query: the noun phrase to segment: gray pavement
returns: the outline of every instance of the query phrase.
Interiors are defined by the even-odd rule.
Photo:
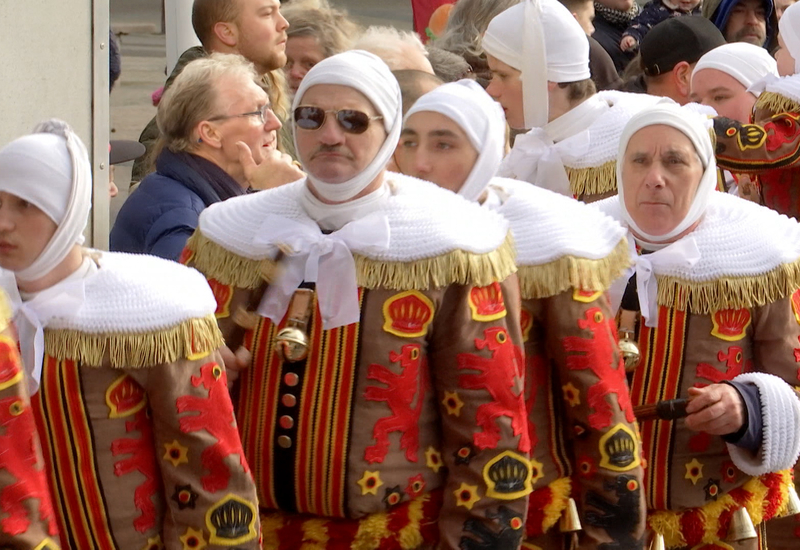
[[[156,110],[151,101],[151,93],[162,85],[166,78],[165,36],[161,33],[161,0],[110,0],[110,15],[111,27],[119,35],[122,57],[122,74],[110,97],[110,121],[111,139],[128,139],[137,140],[142,129],[155,114]],[[410,31],[412,23],[411,0],[331,0],[334,6],[346,9],[362,25],[390,25]],[[127,183],[130,179],[131,164],[117,166],[116,179],[121,193],[111,201],[110,218],[112,224],[122,203],[127,196]]]

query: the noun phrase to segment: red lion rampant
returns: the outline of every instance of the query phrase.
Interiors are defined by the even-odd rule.
[[[114,466],[114,471],[117,476],[123,476],[133,472],[138,472],[145,477],[145,481],[136,487],[134,494],[134,502],[141,515],[134,520],[134,528],[142,534],[156,526],[156,509],[152,499],[156,494],[160,492],[161,484],[153,441],[153,434],[152,425],[146,408],[136,413],[134,420],[126,422],[126,433],[137,431],[141,434],[138,438],[121,438],[112,442],[111,451],[113,456],[126,455],[132,456],[117,461]]]
[[[176,400],[178,413],[195,412],[200,414],[180,418],[180,428],[185,434],[204,430],[217,439],[216,443],[204,449],[201,456],[201,462],[210,473],[201,478],[203,488],[212,493],[227,489],[231,474],[224,461],[230,455],[238,454],[240,463],[245,473],[250,472],[234,421],[233,407],[228,393],[226,371],[216,363],[211,362],[203,365],[200,370],[200,376],[192,376],[191,381],[194,387],[203,386],[208,392],[208,397],[182,396]]]
[[[597,430],[608,428],[613,422],[613,411],[611,403],[606,401],[605,397],[610,394],[615,394],[617,403],[629,423],[635,420],[621,355],[619,356],[615,366],[612,334],[614,330],[600,308],[594,307],[585,311],[585,319],[578,319],[578,328],[591,331],[593,337],[567,336],[562,341],[565,351],[569,354],[566,359],[566,365],[569,370],[590,370],[600,380],[587,389],[587,403],[595,411],[588,416],[588,421],[591,427]]]
[[[421,346],[417,344],[409,344],[402,347],[400,353],[390,352],[390,362],[399,363],[403,371],[398,375],[382,365],[373,364],[368,367],[367,379],[383,383],[387,387],[371,386],[367,388],[364,395],[366,400],[373,401],[386,402],[391,410],[393,415],[378,420],[373,429],[373,437],[377,443],[365,449],[365,460],[370,463],[382,463],[388,453],[389,443],[388,435],[393,432],[401,432],[400,446],[405,452],[406,459],[413,462],[418,461],[419,435],[419,420],[428,384],[426,376],[426,361],[421,352]],[[416,394],[416,406],[411,406]]]
[[[57,529],[44,468],[37,469],[37,450],[35,438],[36,429],[31,409],[19,397],[8,397],[0,401],[0,425],[4,429],[0,439],[0,468],[10,474],[16,481],[4,487],[0,493],[0,508],[8,515],[0,521],[0,526],[4,532],[13,535],[18,535],[26,532],[31,522],[23,502],[29,499],[37,499],[39,503],[39,518],[47,524],[48,534],[53,535],[57,534]]]
[[[481,374],[465,374],[460,376],[459,384],[462,388],[475,390],[486,389],[494,401],[479,405],[476,415],[476,423],[483,431],[473,434],[473,443],[480,449],[495,449],[500,439],[500,429],[496,420],[502,417],[510,417],[514,436],[520,436],[518,450],[526,453],[530,451],[530,440],[527,429],[528,424],[525,412],[524,394],[522,390],[515,392],[515,387],[523,365],[523,355],[520,349],[514,345],[505,329],[500,327],[492,327],[484,330],[485,339],[475,339],[475,345],[478,350],[487,349],[493,353],[491,359],[468,353],[461,353],[457,355],[458,369],[478,370]]]

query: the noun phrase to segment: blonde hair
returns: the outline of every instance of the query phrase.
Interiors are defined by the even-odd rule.
[[[492,19],[507,9],[519,3],[522,0],[459,0],[452,9],[444,34],[434,42],[435,46],[462,56],[480,57],[483,53],[481,39]]]
[[[214,35],[214,26],[219,22],[232,22],[236,20],[239,14],[239,9],[238,0],[194,0],[192,8],[192,24],[194,31],[204,48],[208,49]]]
[[[214,53],[207,57],[193,61],[186,66],[163,95],[158,106],[156,120],[160,133],[160,144],[159,151],[165,146],[174,152],[191,151],[196,145],[195,129],[199,123],[218,114],[218,97],[217,84],[223,81],[236,79],[251,80],[257,83],[259,78],[253,64],[238,54],[230,54]]]
[[[290,25],[287,31],[287,38],[309,36],[315,37],[326,58],[349,49],[353,40],[362,29],[351,19],[345,11],[327,7],[327,2],[311,1],[300,2],[296,0],[282,9],[282,14]]]

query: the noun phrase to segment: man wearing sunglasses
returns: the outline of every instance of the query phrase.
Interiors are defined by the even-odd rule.
[[[426,182],[385,171],[402,129],[400,88],[386,65],[371,53],[351,51],[325,59],[307,73],[294,99],[295,146],[308,176],[299,182],[212,206],[201,214],[198,229],[188,242],[183,259],[207,275],[218,299],[217,317],[230,350],[250,352],[253,362],[240,376],[238,416],[248,459],[258,486],[265,545],[271,548],[340,548],[366,545],[372,548],[517,548],[521,542],[532,475],[524,404],[518,285],[507,224],[499,215]]]

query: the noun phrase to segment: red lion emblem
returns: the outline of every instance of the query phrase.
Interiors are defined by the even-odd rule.
[[[495,420],[505,416],[511,419],[513,434],[520,437],[518,445],[519,450],[526,453],[530,451],[530,441],[528,433],[523,390],[515,391],[517,379],[521,374],[523,355],[520,349],[514,345],[505,329],[500,327],[492,327],[484,330],[485,339],[475,339],[475,345],[478,350],[487,349],[492,352],[492,358],[488,359],[474,354],[462,353],[457,355],[458,369],[478,370],[480,374],[461,374],[459,385],[465,389],[486,389],[494,401],[479,405],[476,415],[476,423],[483,431],[473,434],[473,442],[478,449],[496,448],[500,438],[500,429]]]
[[[367,378],[385,384],[387,387],[371,386],[367,388],[364,395],[367,400],[387,403],[392,412],[391,416],[379,419],[373,429],[373,437],[377,443],[365,449],[365,460],[370,463],[383,462],[389,447],[389,434],[393,432],[401,432],[400,447],[405,450],[406,459],[413,462],[418,462],[417,452],[419,447],[419,420],[428,384],[426,376],[426,361],[421,352],[420,344],[409,344],[403,346],[400,353],[390,352],[390,362],[395,363],[399,362],[402,369],[401,374],[396,374],[382,365],[374,364],[369,366]],[[411,406],[416,395],[416,406]]]
[[[144,533],[156,526],[156,509],[152,498],[160,492],[161,484],[153,441],[153,434],[152,425],[146,408],[136,413],[134,420],[126,422],[126,433],[137,431],[141,434],[138,438],[121,438],[112,442],[111,451],[113,456],[126,455],[132,455],[127,458],[117,461],[114,466],[114,471],[117,476],[123,476],[133,472],[138,472],[146,478],[134,491],[134,502],[141,515],[134,520],[134,528],[139,532]]]
[[[0,400],[0,425],[4,429],[0,439],[0,468],[10,474],[16,481],[4,487],[0,493],[0,507],[7,515],[0,522],[3,531],[12,535],[18,535],[26,532],[31,522],[23,503],[29,499],[37,499],[39,503],[39,518],[47,523],[48,533],[54,536],[57,532],[56,525],[43,465],[38,464],[37,449],[34,435],[36,430],[31,409],[19,397],[11,397]]]
[[[180,418],[180,428],[185,434],[204,430],[217,439],[216,443],[204,449],[201,456],[201,462],[210,473],[201,478],[204,489],[212,493],[224,490],[228,487],[231,474],[224,461],[227,456],[239,454],[241,466],[246,474],[250,472],[234,421],[233,407],[228,393],[226,372],[218,363],[211,362],[203,365],[200,370],[200,376],[192,376],[191,380],[194,387],[203,386],[208,392],[208,397],[182,396],[176,400],[178,413],[195,412],[200,414]]]
[[[610,402],[606,401],[605,396],[615,393],[618,406],[625,414],[628,423],[635,420],[621,355],[619,356],[615,366],[612,334],[614,330],[600,308],[594,307],[585,311],[585,319],[578,319],[579,328],[591,331],[593,337],[566,336],[562,341],[565,351],[569,354],[566,359],[566,365],[569,370],[589,370],[595,374],[599,381],[588,388],[587,395],[587,402],[594,411],[588,417],[589,425],[598,431],[613,425],[613,410]]]

